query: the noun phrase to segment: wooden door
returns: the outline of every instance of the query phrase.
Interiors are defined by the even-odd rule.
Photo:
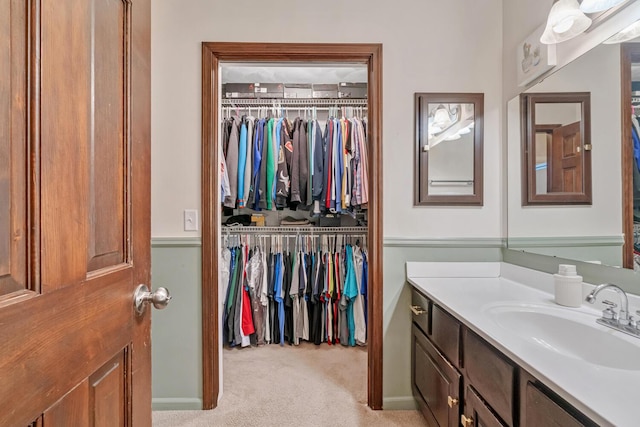
[[[150,426],[150,314],[135,316],[132,295],[138,283],[149,283],[150,255],[149,193],[150,105],[150,0],[0,0],[0,344],[0,426],[25,426],[33,422],[46,426]]]
[[[580,121],[553,129],[552,146],[552,155],[550,165],[552,181],[551,182],[551,192],[572,192],[583,193],[582,151],[581,126]]]

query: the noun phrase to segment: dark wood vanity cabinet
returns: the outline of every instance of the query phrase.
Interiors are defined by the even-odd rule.
[[[412,329],[412,385],[414,396],[429,425],[436,427],[456,426],[471,427],[525,427],[560,426],[564,427],[595,426],[593,422],[486,341],[463,325],[445,310],[414,289],[412,299],[413,324]]]
[[[424,333],[414,324],[412,330],[412,388],[421,410],[430,425],[445,427],[453,427],[458,426],[460,412],[459,407],[460,395],[461,375],[434,346]]]

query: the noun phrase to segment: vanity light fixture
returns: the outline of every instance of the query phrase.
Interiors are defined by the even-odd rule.
[[[595,13],[604,11],[619,5],[627,1],[628,0],[582,0],[580,5],[580,9],[585,13]]]
[[[551,9],[547,20],[547,24],[539,42],[546,44],[553,44],[565,41],[573,38],[587,30],[593,21],[581,11],[577,0],[556,0]]]
[[[614,44],[626,42],[636,38],[640,37],[640,20],[638,20],[616,34],[602,43],[607,44]]]
[[[444,105],[440,105],[434,112],[433,120],[433,124],[439,128],[444,129],[451,125],[452,121],[448,109]]]

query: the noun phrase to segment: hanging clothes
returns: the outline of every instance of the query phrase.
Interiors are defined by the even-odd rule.
[[[285,344],[297,345],[305,341],[319,344],[366,345],[366,249],[348,243],[340,236],[315,247],[303,238],[296,239],[295,248],[291,251],[288,244],[283,245],[280,238],[273,238],[269,250],[265,240],[258,238],[252,248],[248,243],[248,239],[236,239],[221,251],[221,265],[220,284],[226,296],[223,308],[224,341],[231,346],[246,347],[250,345]]]
[[[318,120],[306,120],[299,117],[292,122],[285,118],[255,118],[251,116],[238,117],[234,116],[223,121],[223,138],[221,162],[222,198],[225,207],[240,208],[248,207],[254,210],[297,209],[308,209],[314,205],[314,215],[349,212],[353,217],[356,210],[366,209],[368,202],[368,182],[366,121],[357,117],[340,119],[331,117],[327,120],[323,132]]]

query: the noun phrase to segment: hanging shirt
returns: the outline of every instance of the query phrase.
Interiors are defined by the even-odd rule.
[[[224,204],[230,204],[231,193],[230,186],[229,177],[225,158],[222,151],[222,147],[219,147],[220,171],[220,201]]]
[[[245,119],[241,120],[240,131],[239,144],[238,159],[237,186],[238,208],[244,208],[244,184],[245,174],[247,155],[247,123]]]
[[[323,189],[324,165],[324,152],[325,146],[324,139],[321,133],[320,127],[316,119],[313,126],[313,166],[311,170],[312,172],[312,197],[314,201],[321,200]]]
[[[227,207],[234,208],[237,200],[238,166],[239,144],[239,134],[237,120],[231,119],[231,128],[226,161],[230,185],[230,196],[224,204]]]
[[[277,153],[275,153],[275,148],[273,142],[273,135],[274,119],[269,119],[267,123],[267,138],[266,175],[266,189],[265,193],[266,205],[266,210],[272,210],[273,206],[273,196],[272,191],[276,168],[275,167],[275,160]]]
[[[242,200],[242,206],[249,207],[250,205],[249,199],[250,195],[253,161],[254,126],[254,117],[246,117],[247,125],[247,141],[245,173],[244,182],[244,188]]]
[[[274,295],[274,299],[277,303],[279,333],[280,335],[280,345],[283,346],[284,344],[284,325],[285,315],[284,311],[283,290],[282,286],[283,284],[283,274],[284,266],[282,257],[282,253],[277,253],[275,261],[275,278]]]

